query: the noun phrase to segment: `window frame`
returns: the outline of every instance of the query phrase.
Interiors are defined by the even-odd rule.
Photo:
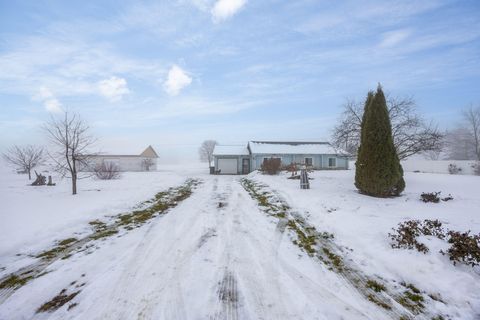
[[[328,160],[328,167],[331,168],[336,168],[337,166],[337,158],[333,157],[329,157]],[[332,165],[330,165],[330,160],[333,160],[334,164]]]
[[[275,157],[261,157],[263,158],[262,163],[264,163],[266,159],[267,160],[272,159],[272,158],[275,159],[280,159],[281,164],[282,162],[282,157],[277,157],[277,156]]]
[[[304,157],[304,164],[307,166],[312,166],[314,165],[313,158],[314,157]],[[311,159],[311,163],[309,164],[308,165],[306,159]]]

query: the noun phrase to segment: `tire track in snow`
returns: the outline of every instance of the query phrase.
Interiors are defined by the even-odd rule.
[[[292,265],[286,262],[284,254],[278,252],[282,244],[283,233],[277,231],[286,227],[279,225],[271,229],[271,220],[261,213],[255,203],[237,181],[233,181],[233,193],[228,203],[229,208],[217,223],[221,227],[218,231],[218,239],[225,243],[224,250],[218,259],[219,292],[225,292],[226,279],[234,278],[237,289],[235,303],[228,301],[227,308],[221,298],[220,308],[210,319],[229,319],[228,308],[236,304],[239,319],[279,319],[304,318],[327,319],[338,318],[340,314],[347,314],[350,318],[361,319],[367,319],[371,318],[348,300],[337,295],[334,288],[330,287],[331,283],[320,283],[311,279],[292,266],[298,259],[297,255],[289,256],[288,260],[293,260]],[[299,301],[291,291],[300,293],[304,298],[306,302]],[[331,307],[323,307],[323,314],[319,312],[322,308],[315,304],[324,304],[327,300]],[[305,317],[303,311],[306,303],[310,310],[310,316]],[[339,312],[335,310],[349,310]]]
[[[304,268],[307,260],[298,258],[296,249],[280,231],[282,227],[273,223],[273,219],[263,214],[240,184],[236,176],[205,177],[204,185],[160,220],[152,222],[144,234],[122,240],[125,250],[119,253],[123,256],[112,262],[101,260],[107,264],[89,272],[90,282],[79,296],[79,307],[62,314],[61,310],[50,315],[51,319],[61,319],[63,314],[72,319],[239,319],[329,319],[375,319],[361,312],[362,308],[337,293],[333,282],[323,281],[321,270]],[[95,255],[100,255],[103,251],[95,251],[90,256],[91,264],[95,266]],[[117,241],[105,249],[116,251]],[[102,282],[102,278],[109,278]]]
[[[189,319],[188,303],[184,300],[191,288],[184,281],[200,263],[203,267],[215,258],[205,253],[205,248],[213,239],[218,237],[216,230],[218,223],[216,212],[228,206],[228,200],[231,189],[228,184],[219,186],[218,179],[213,179],[208,181],[189,199],[175,209],[175,214],[152,226],[130,258],[109,297],[115,301],[122,302],[107,306],[101,311],[102,318],[111,319],[123,318],[158,319]],[[226,206],[218,207],[218,202],[224,202]],[[137,282],[147,284],[144,286],[135,286]],[[208,288],[208,282],[201,287]],[[133,301],[124,301],[133,297]]]
[[[167,297],[163,304],[162,319],[187,319],[185,303],[183,299],[183,290],[180,282],[182,270],[190,258],[201,246],[202,241],[206,242],[213,229],[209,229],[194,241],[188,237],[182,237],[190,231],[201,228],[204,210],[203,209],[205,200],[200,196],[204,193],[214,192],[218,184],[214,181],[205,183],[200,194],[195,194],[185,202],[195,202],[198,211],[187,216],[178,217],[184,213],[181,203],[175,210],[177,216],[169,218],[175,221],[173,229],[171,221],[159,221],[149,229],[135,250],[111,294],[109,298],[122,300],[124,296],[130,298],[133,294],[126,291],[132,290],[132,283],[139,282],[146,276],[150,278],[153,285],[145,291],[142,287],[133,287],[134,295],[144,297],[135,303],[124,301],[129,307],[117,310],[116,306],[107,306],[102,313],[105,319],[118,319],[128,314],[127,318],[151,319],[158,306],[158,302]],[[156,244],[163,244],[161,251]]]
[[[340,260],[340,267],[336,266],[338,277],[344,280],[345,284],[342,286],[347,286],[372,302],[376,304],[380,304],[385,300],[391,304],[380,310],[391,318],[410,319],[426,319],[425,315],[421,314],[414,314],[409,310],[402,306],[400,302],[401,297],[398,297],[395,293],[385,292],[376,292],[368,287],[367,283],[369,278],[363,274],[352,259],[345,260],[345,259]],[[302,227],[302,230],[298,230],[298,237],[303,236],[305,241],[309,241],[308,237],[314,234],[320,235],[297,213],[293,212],[283,199],[276,193],[267,186],[262,184],[254,186],[255,190],[250,190],[252,182],[245,179],[243,183],[245,189],[251,191],[252,197],[259,197],[258,202],[266,208],[261,210],[273,217],[278,218],[279,223],[283,220],[293,223],[294,228]],[[344,251],[329,237],[325,237],[319,236],[311,246],[316,249],[311,253],[305,245],[299,240],[293,241],[299,246],[304,248],[312,257],[317,257],[322,261],[326,261],[330,263],[321,250],[323,248],[327,257],[329,253],[334,252],[334,256]],[[284,260],[282,262],[283,266],[288,268],[293,271],[291,264]],[[370,317],[375,316],[371,313]],[[291,216],[289,219],[287,215]]]

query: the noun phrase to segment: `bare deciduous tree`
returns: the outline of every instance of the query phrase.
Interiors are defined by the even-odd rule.
[[[72,195],[77,194],[77,181],[79,178],[79,170],[83,167],[88,167],[87,161],[92,155],[89,150],[96,140],[89,134],[89,128],[78,114],[72,114],[65,112],[62,118],[52,118],[44,127],[48,137],[52,143],[54,148],[53,152],[49,154],[55,164],[55,170],[63,176],[68,176],[72,181]]]
[[[391,97],[387,97],[387,105],[392,126],[392,134],[399,158],[404,159],[415,154],[428,151],[439,151],[442,147],[442,135],[432,123],[427,124],[420,115],[416,114],[416,105],[414,100],[409,97],[403,98]],[[363,102],[349,100],[344,105],[344,110],[334,130],[332,137],[333,143],[337,148],[343,149],[353,155],[356,155],[360,141],[361,122],[362,120],[364,107]]]
[[[40,165],[44,162],[44,148],[31,145],[25,146],[19,146],[15,145],[11,147],[2,155],[5,161],[28,173],[29,181],[31,178],[31,170]]]
[[[94,168],[95,176],[96,178],[102,180],[111,180],[120,178],[121,174],[120,173],[119,167],[114,163],[110,162],[105,162],[100,165]]]
[[[475,108],[471,106],[466,110],[464,111],[463,115],[465,124],[467,125],[467,129],[471,138],[472,142],[472,147],[476,156],[476,160],[480,160],[480,107]]]
[[[210,167],[213,160],[213,153],[215,146],[216,144],[217,146],[217,141],[213,140],[205,140],[199,149],[200,160],[204,162],[208,162]]]
[[[459,160],[480,160],[480,107],[475,108],[472,106],[462,112],[462,122],[455,128],[447,133],[446,137],[448,153],[448,158]]]
[[[154,160],[151,158],[146,158],[142,160],[142,166],[146,171],[150,171],[150,169],[154,164]]]

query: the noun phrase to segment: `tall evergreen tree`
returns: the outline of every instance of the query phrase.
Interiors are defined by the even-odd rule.
[[[384,94],[379,84],[375,95],[370,91],[366,100],[361,129],[361,141],[358,153],[356,164],[355,185],[361,193],[378,197],[386,197],[399,195],[405,189],[405,183],[403,179],[403,170],[400,164],[393,141],[390,121]]]

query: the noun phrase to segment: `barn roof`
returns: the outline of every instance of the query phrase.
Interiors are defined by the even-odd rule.
[[[149,158],[159,158],[158,154],[156,152],[153,148],[152,146],[148,146],[140,155],[126,154],[106,154],[100,153],[102,154],[97,154],[89,155],[89,157],[96,158],[94,157],[107,158],[117,158],[121,157],[128,158],[138,158],[142,157]]]

